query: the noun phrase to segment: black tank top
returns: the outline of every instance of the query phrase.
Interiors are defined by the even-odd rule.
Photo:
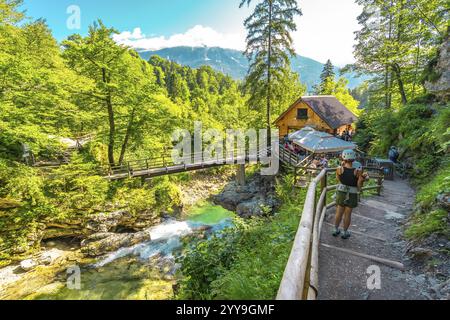
[[[340,182],[344,185],[353,187],[357,187],[358,177],[356,177],[355,172],[356,169],[352,168],[345,168],[344,166],[344,171],[342,175],[340,175]]]

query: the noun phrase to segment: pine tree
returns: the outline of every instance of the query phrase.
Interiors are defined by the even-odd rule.
[[[335,76],[334,67],[331,61],[332,60],[328,60],[324,66],[323,70],[320,77],[322,83],[323,83],[328,80],[326,79],[332,78],[334,81]]]
[[[285,80],[290,78],[290,56],[294,56],[293,41],[290,33],[296,30],[296,25],[294,21],[295,16],[302,14],[297,5],[297,1],[293,0],[263,0],[258,2],[252,15],[246,19],[244,24],[248,31],[247,42],[247,47],[245,53],[247,57],[251,62],[245,84],[246,89],[249,91],[251,96],[249,102],[252,107],[259,106],[265,99],[267,122],[267,127],[270,137],[272,105],[274,100],[274,94],[275,88],[281,86]],[[246,4],[249,6],[252,0],[241,0],[240,8]]]

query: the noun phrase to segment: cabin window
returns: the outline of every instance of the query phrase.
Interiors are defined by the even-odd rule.
[[[298,109],[297,112],[297,119],[300,120],[307,120],[308,118],[308,109]]]

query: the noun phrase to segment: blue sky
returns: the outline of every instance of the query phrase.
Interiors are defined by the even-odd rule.
[[[24,7],[29,17],[46,19],[56,38],[60,41],[75,32],[85,34],[89,25],[99,17],[106,25],[112,26],[121,32],[116,41],[141,49],[157,49],[180,45],[199,45],[218,46],[242,50],[245,44],[245,30],[242,22],[250,13],[250,9],[238,9],[240,0],[106,0],[24,0]],[[354,33],[358,28],[356,18],[361,9],[351,0],[299,0],[299,5],[303,12],[303,17],[297,19],[298,32],[294,33],[294,43],[297,53],[324,62],[330,58],[339,66],[353,61],[352,47],[354,43]],[[81,30],[69,30],[66,24],[68,17],[67,8],[72,5],[79,6],[81,13]]]

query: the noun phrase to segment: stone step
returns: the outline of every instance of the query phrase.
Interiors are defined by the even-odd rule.
[[[351,229],[356,232],[368,235],[375,239],[376,238],[385,239],[391,241],[393,234],[388,231],[392,229],[392,221],[386,221],[386,222],[382,219],[377,219],[373,217],[367,217],[358,213],[358,211],[354,211],[352,216],[352,220]],[[325,222],[334,226],[335,222],[335,211],[329,211],[325,219]]]
[[[321,246],[319,257],[319,277],[318,300],[404,300],[409,299],[422,300],[426,298],[421,295],[417,289],[411,286],[404,276],[405,272],[399,271],[367,259],[339,252],[335,250]],[[381,289],[370,290],[367,285],[369,277],[374,273],[368,274],[369,268],[374,266],[379,267],[381,284]]]
[[[386,239],[387,235],[384,237],[380,237],[374,234],[370,234],[369,232],[363,232],[357,228],[350,229],[351,234],[352,234],[350,239],[345,240],[340,237],[333,237],[332,233],[335,227],[325,223],[323,226],[321,238],[321,243],[350,250],[364,254],[397,261],[402,255],[402,250],[399,244],[398,244],[392,239]],[[377,238],[384,238],[384,241]]]

